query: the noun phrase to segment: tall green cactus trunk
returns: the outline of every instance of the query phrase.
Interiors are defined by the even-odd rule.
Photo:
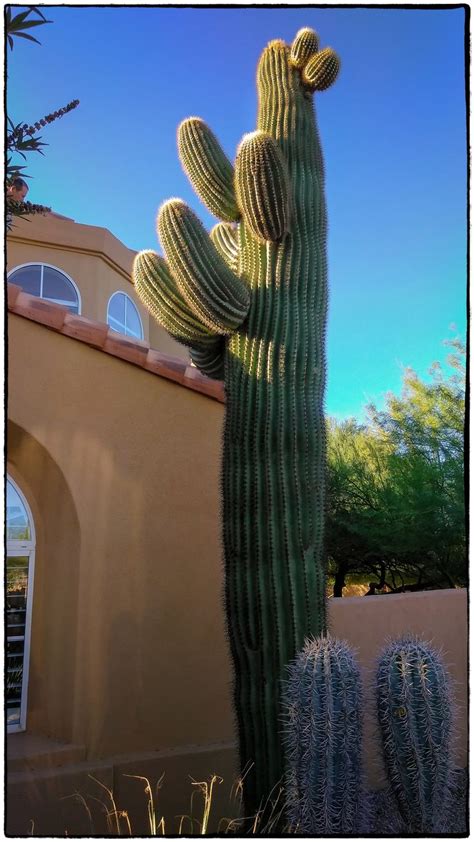
[[[180,126],[178,137],[181,159],[195,189],[211,210],[226,221],[215,226],[207,243],[193,213],[176,199],[161,208],[157,227],[169,264],[152,252],[142,252],[135,261],[134,277],[137,290],[158,320],[174,337],[190,347],[193,360],[204,373],[225,379],[226,407],[222,480],[226,611],[235,675],[235,705],[239,729],[241,767],[247,769],[244,792],[247,814],[258,810],[284,775],[284,756],[281,737],[281,684],[286,668],[308,637],[325,633],[324,511],[325,433],[323,407],[325,376],[325,338],[327,305],[326,220],[322,158],[311,93],[327,88],[338,74],[338,59],[330,48],[319,52],[317,36],[311,29],[300,30],[291,48],[280,41],[272,41],[263,52],[257,71],[258,105],[257,131],[245,136],[238,149],[234,172],[212,133],[202,121],[192,117]]]
[[[325,631],[325,576],[323,556],[325,444],[323,406],[325,371],[325,333],[327,300],[325,212],[320,148],[315,126],[312,98],[302,90],[298,72],[289,65],[285,51],[279,47],[264,52],[258,71],[259,108],[258,127],[275,139],[288,161],[293,217],[291,229],[281,243],[259,243],[244,224],[240,227],[240,276],[248,278],[252,300],[247,321],[230,339],[226,358],[225,381],[228,406],[225,422],[223,473],[227,614],[236,675],[235,701],[238,714],[242,764],[255,761],[247,776],[247,794],[253,791],[252,810],[268,795],[283,773],[283,757],[279,731],[281,684],[286,666],[308,637]]]

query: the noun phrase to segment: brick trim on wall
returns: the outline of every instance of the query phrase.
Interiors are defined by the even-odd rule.
[[[214,380],[202,374],[194,367],[179,359],[162,353],[150,347],[147,342],[122,335],[110,329],[107,324],[95,321],[79,315],[72,314],[64,307],[23,292],[20,286],[8,282],[8,310],[16,315],[32,320],[48,328],[89,346],[141,368],[152,374],[163,377],[225,404],[224,382]]]

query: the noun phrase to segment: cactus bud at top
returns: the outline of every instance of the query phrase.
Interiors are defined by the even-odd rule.
[[[308,61],[318,51],[319,41],[316,31],[309,28],[304,28],[299,30],[294,40],[291,48],[290,59],[293,65],[298,68],[302,68]]]
[[[337,77],[340,67],[340,60],[337,54],[330,47],[325,49],[313,56],[304,68],[303,73],[303,81],[313,90],[321,91],[326,89],[331,86]]]

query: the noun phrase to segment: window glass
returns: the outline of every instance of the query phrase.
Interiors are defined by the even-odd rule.
[[[126,331],[128,335],[134,336],[142,338],[142,327],[140,318],[134,303],[127,296],[126,301]]]
[[[121,293],[116,293],[110,299],[108,311],[108,322],[112,328],[120,332],[124,332],[125,320],[125,302],[126,296]]]
[[[29,569],[29,556],[7,556],[6,626],[7,630],[6,674],[7,672],[6,693],[7,723],[10,727],[20,725],[22,695],[24,686],[24,657],[27,609],[27,604]]]
[[[133,301],[124,293],[118,292],[113,294],[108,304],[107,322],[112,329],[122,334],[141,339],[143,338],[143,329],[140,317],[137,309]]]
[[[40,296],[41,284],[41,271],[42,267],[39,265],[32,265],[24,267],[18,269],[11,274],[8,279],[9,281],[18,285],[26,292],[33,295]]]
[[[64,306],[72,313],[79,313],[79,296],[73,283],[60,270],[41,264],[33,264],[25,267],[21,267],[10,274],[8,280],[21,286],[25,292]]]
[[[31,533],[28,515],[21,499],[13,485],[8,480],[7,485],[7,500],[6,504],[7,508],[6,516],[7,532],[7,541],[18,540],[23,541],[27,541],[31,540]]]
[[[60,272],[50,267],[44,267],[43,272],[43,298],[50,300],[77,306],[77,293],[73,286],[65,276]]]
[[[15,641],[9,640],[7,636],[6,668],[7,674],[6,691],[7,725],[19,725],[20,721],[21,705],[21,693],[23,681],[24,643],[23,639]],[[7,595],[7,604],[8,606],[10,597]],[[7,611],[11,610],[7,607]]]
[[[33,527],[26,503],[20,491],[15,486],[7,477],[6,494],[6,586],[5,601],[6,635],[5,669],[6,673],[6,707],[8,732],[24,730],[26,726],[28,667],[28,656],[31,627],[32,590],[34,571],[34,536]]]

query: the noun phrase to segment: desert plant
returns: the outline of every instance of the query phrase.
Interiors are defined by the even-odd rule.
[[[441,833],[448,829],[450,809],[450,791],[452,772],[452,735],[453,705],[449,677],[438,652],[422,641],[410,636],[389,643],[379,660],[376,677],[377,708],[382,737],[384,761],[389,782],[398,806],[399,812],[408,832]]]
[[[245,779],[245,803],[248,814],[255,814],[284,774],[284,756],[279,724],[281,683],[286,667],[308,638],[325,632],[324,514],[325,430],[323,409],[327,296],[326,225],[323,164],[311,94],[327,88],[337,76],[340,61],[331,49],[318,50],[318,37],[311,29],[302,29],[290,47],[280,40],[271,41],[262,53],[257,70],[258,106],[257,130],[242,137],[234,168],[204,121],[191,116],[178,128],[178,146],[182,164],[200,198],[221,220],[208,235],[194,213],[179,199],[171,199],[159,209],[157,228],[166,259],[147,249],[135,257],[133,276],[138,294],[169,335],[190,348],[193,361],[202,372],[225,381],[226,405],[222,482],[226,614],[235,674],[235,706],[239,729],[241,768],[252,766]]]
[[[362,696],[360,671],[353,651],[346,642],[329,637],[307,640],[305,646],[290,665],[284,693],[285,741],[287,765],[285,794],[288,820],[294,833],[309,835],[354,833],[358,828],[362,813],[361,768],[362,736]]]
[[[7,154],[6,169],[6,188],[11,187],[17,178],[26,179],[30,177],[22,171],[26,168],[11,157],[18,154],[26,162],[26,154],[32,152],[43,154],[42,147],[47,145],[37,133],[42,129],[78,106],[80,100],[73,100],[65,106],[54,112],[46,115],[31,125],[27,123],[19,123],[15,125],[11,119],[7,116],[6,150]],[[35,27],[50,23],[44,16],[40,8],[32,6],[12,17],[12,6],[5,6],[5,40],[13,51],[14,39],[19,37],[40,44],[40,42],[27,31]],[[44,214],[50,212],[50,208],[41,204],[17,201],[7,194],[6,199],[6,216],[7,230],[11,230],[14,217],[24,217],[35,214]],[[32,19],[29,15],[38,15]]]

